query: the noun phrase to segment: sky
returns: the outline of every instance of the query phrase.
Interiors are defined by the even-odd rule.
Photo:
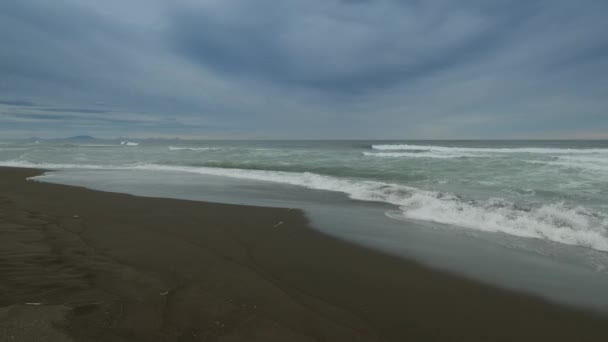
[[[608,0],[595,0],[247,0],[1,0],[0,11],[0,138],[39,137],[60,137],[72,135],[224,139],[608,139]]]

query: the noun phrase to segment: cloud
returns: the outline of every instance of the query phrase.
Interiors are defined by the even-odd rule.
[[[226,137],[295,138],[491,138],[565,136],[597,136],[596,132],[608,126],[608,50],[607,2],[598,0],[467,1],[370,0],[310,1],[182,0],[79,1],[5,0],[0,3],[0,134],[9,135],[29,130],[44,121],[52,134],[81,134],[84,127],[111,135],[146,134]]]
[[[283,1],[279,6],[275,1],[262,0],[255,3],[231,0],[219,5],[213,2],[191,8],[181,9],[174,14],[171,36],[176,52],[202,65],[230,75],[243,75],[291,85],[315,88],[328,91],[346,91],[384,88],[411,81],[463,64],[473,63],[487,53],[502,38],[500,28],[505,23],[500,18],[491,23],[484,15],[475,11],[458,10],[413,2],[376,1],[372,2]]]

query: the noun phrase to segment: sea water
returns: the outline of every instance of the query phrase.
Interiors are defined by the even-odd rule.
[[[0,165],[56,169],[62,171],[36,178],[40,180],[143,195],[246,204],[303,208],[316,227],[333,235],[388,252],[414,258],[437,267],[461,273],[497,285],[534,292],[551,299],[608,310],[608,222],[608,141],[219,141],[147,140],[137,141],[89,140],[82,141],[3,142],[0,146]]]

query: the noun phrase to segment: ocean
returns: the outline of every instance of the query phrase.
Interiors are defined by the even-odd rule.
[[[29,167],[61,170],[35,180],[85,186],[96,189],[145,195],[255,205],[303,208],[316,227],[330,234],[391,253],[412,257],[430,265],[461,273],[497,285],[532,291],[548,298],[608,310],[608,240],[608,141],[256,141],[118,140],[70,139],[56,140],[0,141],[0,166]]]

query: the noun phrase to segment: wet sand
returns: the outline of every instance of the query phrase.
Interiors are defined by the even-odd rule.
[[[608,317],[547,302],[537,298],[492,287],[331,238],[311,229],[303,213],[296,210],[229,205],[169,199],[146,198],[24,180],[40,173],[37,169],[0,168],[0,341],[511,341],[608,341]]]

